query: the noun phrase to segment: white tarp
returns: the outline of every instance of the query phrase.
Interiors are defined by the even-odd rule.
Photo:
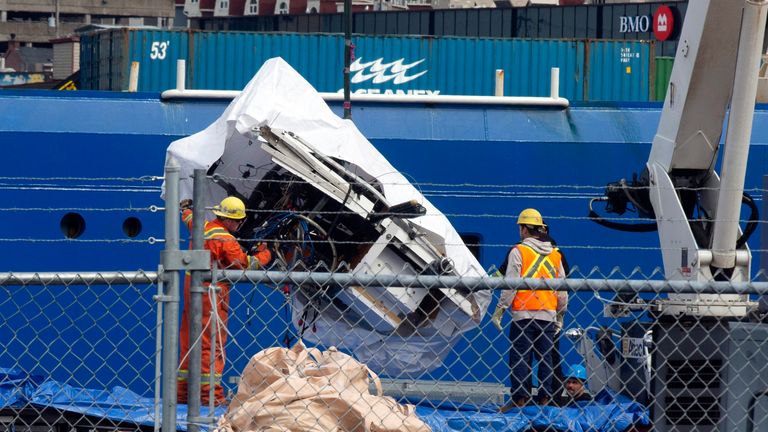
[[[190,198],[192,194],[191,176],[194,169],[207,169],[218,160],[234,162],[247,161],[250,167],[262,167],[271,164],[270,156],[257,144],[250,142],[250,132],[254,127],[267,126],[292,131],[326,155],[355,164],[377,179],[383,185],[385,198],[392,204],[417,199],[427,210],[427,214],[410,221],[445,238],[446,255],[452,260],[458,275],[479,276],[486,274],[446,217],[424,198],[416,188],[386,160],[358,130],[352,121],[342,119],[335,115],[311,85],[281,58],[273,58],[266,62],[238,97],[234,99],[219,119],[199,133],[173,142],[167,150],[167,157],[173,156],[181,166],[180,198]],[[478,325],[464,316],[451,302],[442,302],[439,315],[430,325],[435,328],[449,324],[459,328],[452,336],[420,328],[421,335],[404,337],[393,335],[386,335],[355,327],[335,317],[321,315],[314,324],[315,331],[308,331],[303,335],[306,341],[347,349],[374,370],[393,375],[404,373],[415,374],[438,367],[450,349],[451,343],[460,333]],[[482,318],[490,301],[490,292],[473,294]],[[222,188],[210,188],[206,206],[210,207],[226,196]],[[304,305],[294,302],[293,320],[295,326]]]

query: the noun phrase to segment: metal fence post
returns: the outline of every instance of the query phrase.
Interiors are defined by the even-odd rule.
[[[162,276],[163,270],[162,265],[158,265],[157,294],[155,298],[157,310],[156,313],[157,326],[156,331],[155,376],[154,417],[154,428],[155,432],[159,431],[161,427],[161,423],[162,402],[161,398],[163,373],[162,369],[163,365],[162,357],[163,353],[163,324],[164,302],[162,299],[165,293],[165,287]]]
[[[212,413],[215,407],[215,386],[214,382],[215,374],[214,376],[216,358],[215,354],[217,343],[217,337],[219,322],[219,317],[217,308],[212,305],[212,310],[209,316],[210,322],[209,327],[211,344],[213,351],[209,357],[209,371],[211,372],[209,375],[209,412]],[[212,290],[217,288],[217,287],[215,274],[210,282]],[[213,272],[217,269],[213,266]]]
[[[169,431],[176,430],[177,393],[176,380],[176,373],[178,362],[178,339],[179,331],[178,327],[179,305],[179,276],[178,271],[164,271],[165,278],[166,294],[168,304],[164,310],[163,333],[163,396],[162,431]],[[172,254],[179,251],[179,189],[180,167],[173,157],[169,157],[165,169],[165,254]],[[163,266],[167,269],[167,263],[163,262]],[[165,262],[167,255],[162,258]]]
[[[188,388],[188,432],[195,432],[199,431],[201,399],[201,385],[202,301],[202,296],[205,291],[202,282],[202,270],[190,270],[190,302],[188,306],[189,327],[190,331],[189,335]],[[203,233],[205,218],[205,208],[203,204],[205,193],[205,170],[195,168],[193,180],[193,214],[191,234],[191,245],[193,250],[203,250]]]

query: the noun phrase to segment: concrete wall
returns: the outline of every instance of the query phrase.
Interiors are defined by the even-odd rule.
[[[0,22],[0,41],[7,41],[11,39],[10,35],[15,33],[16,39],[22,42],[43,43],[47,43],[52,39],[57,37],[56,28],[49,27],[47,22],[19,22],[9,21],[7,22]],[[73,33],[75,29],[84,25],[84,23],[78,23],[64,22],[59,27],[59,35],[64,35]]]

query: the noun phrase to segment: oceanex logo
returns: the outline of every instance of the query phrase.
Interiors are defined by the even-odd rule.
[[[426,60],[422,59],[412,63],[404,64],[404,58],[391,62],[385,63],[383,58],[379,58],[373,61],[367,62],[363,62],[363,58],[359,56],[350,66],[350,74],[354,73],[349,80],[353,84],[359,84],[363,83],[380,84],[390,83],[393,85],[400,85],[415,80],[429,71],[413,69]],[[354,93],[359,94],[390,94],[413,95],[436,95],[440,93],[439,90],[406,89],[388,88],[365,88],[355,90]]]

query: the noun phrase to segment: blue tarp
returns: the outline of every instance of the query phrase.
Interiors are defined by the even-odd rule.
[[[529,406],[522,408],[516,408],[504,414],[498,414],[498,406],[458,406],[447,404],[428,406],[418,405],[416,414],[436,432],[465,431],[470,430],[523,432],[531,429],[576,432],[588,431],[593,432],[622,432],[633,426],[650,426],[650,417],[645,407],[609,390],[603,390],[590,402],[581,402],[569,407],[539,406]]]
[[[54,408],[62,411],[81,414],[98,418],[104,418],[119,422],[124,422],[153,427],[155,416],[155,399],[141,396],[132,391],[122,387],[114,387],[110,390],[98,390],[78,388],[52,380],[44,380],[41,376],[29,375],[15,369],[0,368],[0,408],[21,408],[29,406],[44,408]],[[187,405],[177,405],[177,430],[186,430]],[[226,408],[220,407],[214,413],[215,418],[225,414]],[[208,411],[207,407],[201,407],[201,416],[207,417]]]
[[[594,401],[567,408],[531,406],[500,414],[497,406],[466,406],[447,403],[432,404],[422,403],[417,406],[416,414],[436,432],[476,430],[491,431],[524,431],[535,428],[563,431],[620,432],[637,425],[650,426],[649,415],[644,407],[612,392],[604,391],[596,396]],[[154,425],[154,399],[143,397],[125,388],[115,387],[110,390],[96,390],[79,388],[37,376],[26,374],[18,370],[0,368],[0,408],[20,408],[31,405],[42,408],[48,407],[95,417],[149,426]],[[177,411],[178,430],[186,430],[186,405],[179,405]],[[217,408],[214,413],[217,418],[224,414],[226,408]],[[201,407],[201,416],[207,416],[207,407]]]

